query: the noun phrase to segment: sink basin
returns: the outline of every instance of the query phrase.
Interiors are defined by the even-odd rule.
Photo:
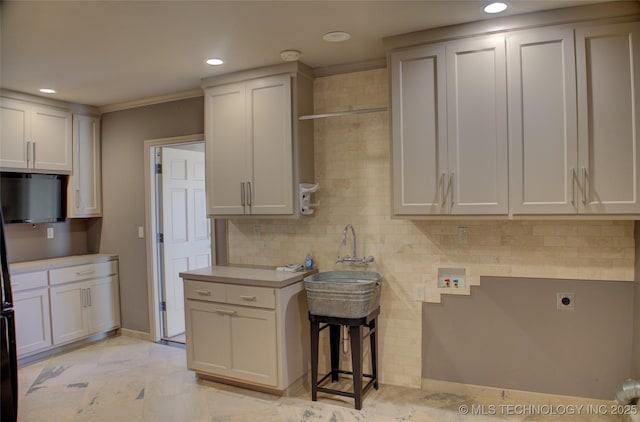
[[[379,306],[380,300],[380,292],[383,276],[378,272],[355,271],[329,271],[314,274],[305,278],[304,282],[311,314],[347,318],[359,318],[364,317]]]

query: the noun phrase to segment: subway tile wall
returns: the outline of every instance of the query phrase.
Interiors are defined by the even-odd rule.
[[[421,301],[439,301],[436,274],[439,267],[461,267],[466,269],[468,284],[479,284],[482,275],[499,276],[633,281],[634,275],[634,222],[627,221],[453,220],[415,221],[391,218],[390,189],[390,122],[388,113],[374,113],[315,120],[315,161],[316,181],[321,187],[313,200],[320,203],[315,216],[298,220],[274,219],[237,219],[229,221],[229,259],[232,264],[278,265],[303,262],[305,255],[311,252],[320,270],[355,269],[335,262],[337,255],[350,254],[351,245],[341,245],[342,231],[346,224],[352,223],[357,231],[358,256],[371,255],[376,259],[369,269],[383,273],[385,278],[382,292],[379,341],[381,381],[390,384],[419,387],[421,382]],[[386,68],[319,78],[314,81],[315,113],[383,107],[388,106],[388,80]],[[458,227],[468,227],[468,241],[462,245],[458,240]]]

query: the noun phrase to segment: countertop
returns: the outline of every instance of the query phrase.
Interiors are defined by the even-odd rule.
[[[102,262],[106,262],[118,259],[118,255],[114,254],[88,254],[86,255],[77,255],[55,258],[39,260],[19,262],[9,264],[9,269],[11,274],[17,274],[42,270],[46,270],[58,268]]]
[[[178,275],[184,279],[200,281],[211,282],[278,288],[282,288],[300,281],[305,277],[318,271],[317,269],[307,271],[291,272],[276,271],[274,268],[264,267],[230,266],[213,266],[190,271],[183,272]]]

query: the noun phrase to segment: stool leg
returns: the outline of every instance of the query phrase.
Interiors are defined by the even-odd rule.
[[[317,395],[318,367],[318,360],[319,338],[319,322],[310,322],[311,332],[311,377],[312,397],[312,401],[317,401]]]
[[[374,381],[374,387],[377,391],[378,387],[377,366],[377,348],[378,344],[376,322],[375,317],[370,323],[369,327],[370,331],[370,345],[372,374]]]
[[[362,330],[362,326],[350,326],[351,348],[353,375],[353,382],[355,405],[356,410],[362,410],[362,355],[363,351]]]
[[[339,371],[340,349],[340,325],[330,325],[330,342],[331,364],[331,381],[335,382],[339,381]]]

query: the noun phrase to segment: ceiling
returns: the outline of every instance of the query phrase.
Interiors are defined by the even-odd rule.
[[[301,61],[314,68],[367,61],[384,57],[382,37],[491,18],[480,10],[484,0],[414,1],[308,1],[302,0],[274,1],[26,1],[4,0],[1,4],[0,87],[36,95],[41,87],[56,88],[55,99],[98,106],[113,105],[198,88],[202,78],[281,62],[280,51],[287,49],[302,51]],[[501,16],[593,3],[599,0],[510,0],[511,8]],[[322,34],[338,30],[351,32],[353,38],[341,43],[330,43],[322,40]],[[203,62],[212,56],[226,60],[224,66],[212,67]]]

